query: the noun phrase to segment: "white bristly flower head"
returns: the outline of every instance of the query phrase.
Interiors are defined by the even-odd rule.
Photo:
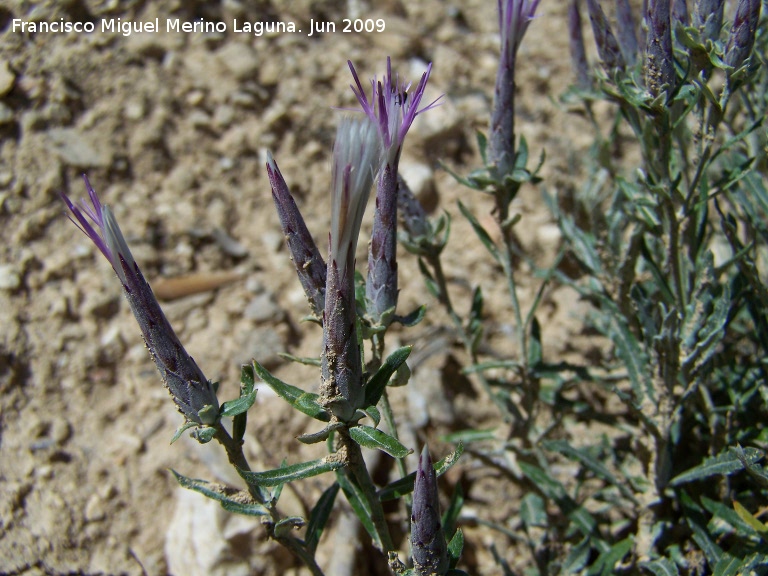
[[[374,178],[381,162],[382,151],[381,142],[376,126],[368,119],[358,119],[344,118],[338,127],[333,153],[332,182],[331,190],[332,204],[331,229],[331,259],[338,267],[340,277],[345,277],[348,266],[354,257],[362,220]]]

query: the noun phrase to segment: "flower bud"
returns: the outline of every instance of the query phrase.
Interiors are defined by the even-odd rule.
[[[273,198],[284,235],[299,278],[313,312],[317,318],[321,318],[325,305],[325,295],[327,270],[326,265],[312,237],[281,173],[271,154],[268,153],[267,170],[272,190]]]
[[[744,65],[751,56],[754,45],[761,5],[760,0],[740,0],[729,36],[725,50],[725,61],[728,66],[737,69]]]
[[[356,306],[354,288],[354,259],[362,218],[375,174],[381,160],[382,149],[376,126],[367,118],[360,121],[344,119],[339,126],[333,152],[331,198],[332,207],[330,241],[330,254],[327,266],[327,278],[323,319],[324,347],[321,361],[323,384],[321,390],[321,400],[340,420],[348,421],[356,409],[362,407],[364,396],[362,386],[362,365],[356,330]]]
[[[219,406],[213,385],[204,375],[191,356],[188,355],[161,309],[158,302],[135,261],[111,210],[101,204],[98,197],[85,176],[86,187],[93,207],[82,202],[81,208],[74,205],[66,195],[60,194],[70,211],[70,218],[94,243],[109,261],[121,281],[125,295],[141,330],[146,346],[178,408],[188,421],[200,424],[213,424],[218,416]],[[91,224],[88,219],[96,225],[98,232]]]
[[[515,155],[514,97],[515,85],[515,67],[516,55],[523,38],[539,4],[539,0],[498,0],[498,8],[501,38],[501,52],[495,87],[494,102],[491,118],[491,128],[489,142],[489,163],[495,166],[499,181],[513,170]]]
[[[414,485],[411,524],[411,535],[412,553],[415,571],[421,576],[445,574],[449,566],[449,562],[446,543],[442,528],[436,475],[428,449],[425,445],[420,456]]]

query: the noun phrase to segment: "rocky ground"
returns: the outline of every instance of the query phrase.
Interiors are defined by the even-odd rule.
[[[503,281],[455,207],[458,197],[490,222],[488,199],[459,187],[439,163],[464,173],[479,163],[473,132],[487,126],[498,52],[496,3],[476,0],[237,2],[160,2],[104,0],[42,1],[9,0],[0,5],[0,574],[306,574],[251,518],[228,516],[215,504],[177,487],[169,468],[194,477],[238,484],[219,449],[186,439],[168,444],[181,419],[159,380],[112,270],[88,239],[67,220],[59,192],[82,198],[84,171],[117,218],[145,275],[164,297],[167,316],[207,376],[221,381],[220,398],[236,396],[240,364],[254,357],[285,380],[312,390],[320,380],[317,369],[287,364],[277,352],[316,357],[321,347],[319,328],[300,319],[308,312],[275,216],[263,161],[268,150],[274,154],[319,245],[324,248],[328,225],[329,154],[341,107],[355,107],[346,60],[351,59],[363,78],[383,74],[387,55],[401,76],[417,80],[429,61],[434,65],[426,99],[444,94],[443,105],[417,119],[404,147],[403,172],[434,215],[447,210],[455,219],[445,263],[457,305],[465,310],[473,285],[481,284],[487,296],[489,352],[511,357],[511,316]],[[415,343],[414,382],[392,396],[412,448],[428,439],[438,458],[451,450],[439,437],[467,425],[497,425],[490,402],[458,373],[462,355],[445,328],[450,324],[424,289],[414,257],[401,256],[401,311],[426,303],[430,308],[426,323],[391,336],[389,346]],[[587,122],[562,110],[556,100],[571,82],[564,2],[543,2],[519,54],[518,132],[526,136],[533,155],[548,152],[543,172],[549,191],[567,188],[591,137]],[[496,574],[489,545],[519,569],[525,561],[510,540],[472,521],[476,516],[514,527],[520,493],[470,457],[444,479],[445,502],[457,481],[467,488],[465,569],[476,575]],[[293,437],[313,427],[265,390],[251,411],[246,449],[255,469],[322,455],[323,446],[301,446]],[[585,347],[573,295],[556,286],[548,292],[540,314],[547,354],[556,359]],[[526,251],[542,266],[554,258],[560,238],[536,188],[527,187],[514,206],[523,216],[518,235]],[[327,574],[367,573],[347,513],[339,513],[320,545]],[[301,513],[331,480],[323,476],[285,492],[285,513]],[[94,33],[14,31],[14,18],[29,23],[94,22]],[[223,33],[164,32],[167,18],[226,22]],[[305,32],[262,34],[234,31],[234,22],[291,21]],[[129,34],[99,29],[102,18],[132,22],[161,22],[161,31]],[[384,32],[341,33],[344,18],[382,19]],[[530,303],[539,284],[522,264],[518,274],[524,307]],[[309,20],[337,22],[336,33],[306,35]],[[357,261],[363,263],[371,215],[367,215]]]

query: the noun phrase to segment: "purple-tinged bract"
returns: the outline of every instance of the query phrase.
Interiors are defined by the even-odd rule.
[[[754,45],[760,13],[761,5],[760,0],[740,0],[736,12],[725,50],[725,61],[727,65],[735,69],[739,68],[750,58]]]
[[[674,89],[676,78],[672,46],[670,10],[670,0],[649,0],[646,18],[648,26],[645,69],[646,85],[653,97],[659,96],[666,85],[668,92]]]
[[[447,571],[449,563],[446,543],[442,528],[436,475],[428,449],[425,445],[419,459],[414,485],[411,524],[411,533],[412,555],[416,572],[421,576],[436,574],[443,575]]]

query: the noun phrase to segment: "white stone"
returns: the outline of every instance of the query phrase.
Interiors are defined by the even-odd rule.
[[[17,289],[21,286],[21,278],[19,273],[15,266],[11,264],[2,264],[0,267],[0,289],[4,290],[13,291]]]

